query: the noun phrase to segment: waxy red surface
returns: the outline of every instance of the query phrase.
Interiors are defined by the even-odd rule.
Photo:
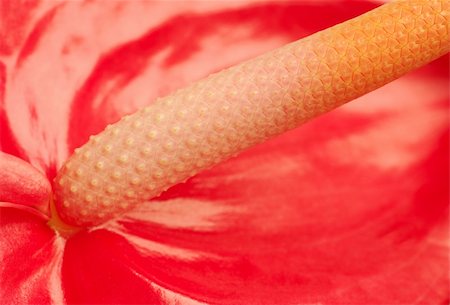
[[[448,131],[449,127],[448,56],[437,61],[337,110],[262,145],[172,188],[159,197],[120,219],[64,239],[47,226],[48,211],[43,204],[57,170],[74,149],[108,124],[170,92],[210,73],[365,12],[379,5],[371,2],[325,1],[277,2],[174,2],[132,1],[26,2],[6,1],[0,16],[0,169],[0,304],[112,304],[203,304],[445,304],[449,302],[448,279]]]

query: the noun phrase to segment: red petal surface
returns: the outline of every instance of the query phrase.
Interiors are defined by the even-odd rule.
[[[0,250],[4,263],[0,279],[6,283],[2,298],[18,303],[62,303],[62,290],[67,303],[131,303],[196,304],[200,302],[226,304],[280,303],[337,304],[443,304],[449,303],[448,274],[448,61],[447,57],[338,110],[269,142],[169,190],[159,198],[103,228],[79,234],[68,240],[64,253],[42,220],[21,211],[2,208]],[[28,160],[51,178],[70,152],[107,124],[167,93],[207,74],[371,9],[375,4],[360,2],[297,2],[275,4],[231,2],[162,3],[140,2],[64,2],[56,7],[41,3],[29,14],[33,27],[26,24],[0,58],[4,64],[0,70],[2,150]],[[27,261],[34,249],[37,259]],[[12,47],[21,45],[20,52]]]
[[[55,237],[54,232],[47,226],[42,218],[17,208],[8,207],[0,203],[0,249],[0,299],[0,304],[62,304],[63,300],[60,277],[61,261],[64,244],[64,240]]]
[[[28,163],[11,155],[0,152],[0,172],[2,173],[0,177],[0,201],[36,207],[43,212],[48,213],[48,205],[51,194],[51,187],[48,181],[44,175],[34,168]]]
[[[137,304],[161,304],[162,298],[149,280],[138,272],[142,267],[129,259],[133,249],[123,237],[101,230],[91,233],[79,234],[68,241],[64,258],[63,283],[68,303],[87,304],[108,304],[117,303],[126,304],[130,303]]]

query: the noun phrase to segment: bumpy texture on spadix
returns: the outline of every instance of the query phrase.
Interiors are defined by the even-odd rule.
[[[139,203],[156,196],[169,187],[262,141],[293,128],[310,119],[377,88],[447,53],[449,49],[449,1],[401,1],[387,4],[363,15],[211,76],[156,102],[150,106],[124,118],[98,135],[94,136],[67,161],[56,178],[56,206],[61,218],[69,224],[80,226],[97,225],[131,209]]]

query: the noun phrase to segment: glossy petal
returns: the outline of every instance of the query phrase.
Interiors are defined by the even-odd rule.
[[[448,279],[448,57],[428,67],[285,135],[250,150],[244,154],[171,189],[160,197],[121,219],[89,232],[80,233],[69,240],[62,255],[62,240],[55,238],[40,218],[12,208],[1,207],[1,230],[0,253],[5,264],[1,266],[2,298],[17,303],[67,303],[260,304],[445,304],[449,302]],[[144,2],[92,2],[64,2],[57,6],[39,4],[32,15],[37,22],[23,45],[21,37],[11,39],[0,69],[0,97],[1,149],[29,161],[52,177],[71,150],[107,124],[160,96],[214,71],[371,9],[374,3],[300,1],[269,4],[258,2],[195,2],[191,4]],[[22,33],[30,33],[28,24]],[[10,49],[20,45],[20,52]]]
[[[64,246],[64,242],[61,238],[57,238],[54,233],[46,224],[43,218],[18,208],[8,207],[0,203],[0,236],[0,257],[1,261],[0,270],[0,304],[63,304],[64,298],[62,294],[60,275],[61,261]]]
[[[35,207],[45,213],[48,213],[48,205],[51,194],[51,187],[48,181],[44,175],[34,168],[28,163],[20,159],[4,153],[0,152],[0,171],[2,174],[0,177],[0,201],[26,205]]]

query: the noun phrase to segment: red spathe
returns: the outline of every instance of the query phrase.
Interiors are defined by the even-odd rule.
[[[193,304],[203,303],[236,304],[443,304],[449,301],[448,280],[448,70],[448,56],[308,124],[252,149],[237,157],[172,188],[158,198],[116,221],[89,232],[81,232],[66,240],[57,236],[46,224],[48,217],[42,212],[30,212],[30,207],[40,207],[57,170],[72,151],[108,124],[161,96],[213,72],[369,10],[376,5],[369,2],[346,3],[333,1],[285,3],[207,2],[87,2],[31,2],[24,7],[10,2],[0,30],[0,119],[0,147],[3,152],[23,159],[46,175],[10,156],[0,153],[0,172],[17,169],[17,175],[0,179],[0,244],[0,304],[50,303]],[[23,185],[39,187],[22,188],[16,183],[30,180]]]

